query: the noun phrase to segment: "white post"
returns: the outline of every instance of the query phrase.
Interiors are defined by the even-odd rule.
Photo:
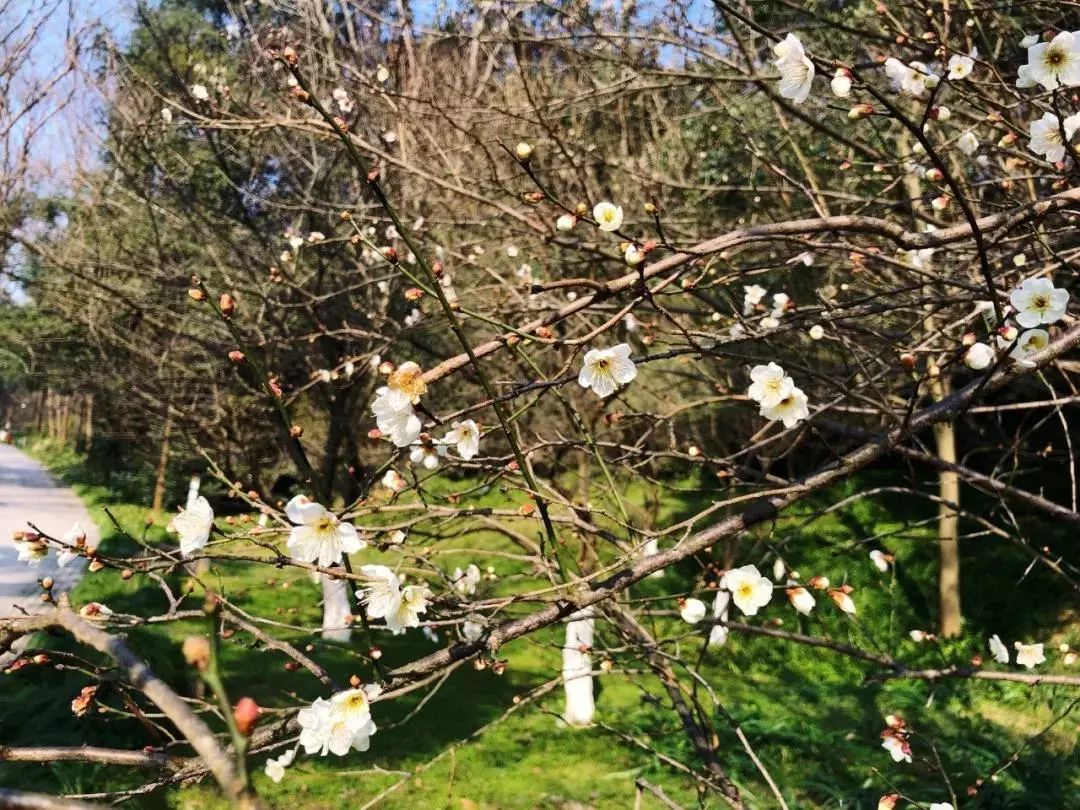
[[[729,591],[721,589],[716,592],[713,608],[713,618],[723,622],[728,620],[731,595]],[[726,643],[730,630],[723,624],[715,624],[711,629],[707,646],[722,646]]]
[[[334,578],[326,575],[321,575],[323,599],[323,606],[322,635],[324,639],[334,641],[346,643],[351,640],[351,631],[348,621],[351,610],[348,597],[348,584],[346,580]]]
[[[186,502],[186,508],[190,510],[199,496],[201,480],[199,475],[192,475],[189,483],[189,487]]]
[[[566,626],[565,644],[563,648],[563,675],[566,701],[564,715],[565,722],[572,726],[586,726],[592,723],[595,707],[593,689],[591,650],[594,638],[594,626],[593,611],[587,610],[575,614]]]

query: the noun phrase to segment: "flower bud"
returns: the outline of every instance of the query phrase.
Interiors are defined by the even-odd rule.
[[[237,350],[233,350],[228,353],[228,359],[235,364],[239,364],[245,362],[247,356],[241,351]]]
[[[864,103],[855,105],[849,110],[848,115],[849,120],[855,121],[860,120],[869,116],[874,112],[873,106],[869,104]]]
[[[418,301],[422,298],[424,294],[423,290],[414,287],[408,289],[403,293],[407,301],[414,302]]]
[[[298,438],[303,437],[304,429],[301,425],[295,424],[289,428],[289,434],[291,438]]]
[[[998,329],[998,334],[1002,341],[1008,344],[1016,340],[1018,335],[1018,330],[1015,326],[1007,325]]]
[[[910,370],[914,369],[916,362],[916,358],[914,354],[909,352],[905,352],[900,355],[899,360],[902,366],[907,369]]]
[[[50,577],[45,577],[40,581],[41,587],[45,590],[51,590],[54,584],[54,580]]]
[[[282,57],[289,65],[296,65],[298,62],[298,55],[294,48],[287,46],[282,50]]]
[[[518,159],[523,162],[529,160],[533,151],[532,146],[526,142],[519,142],[515,149],[515,153]]]
[[[565,232],[573,230],[576,224],[576,217],[570,214],[564,214],[559,216],[556,222],[556,229]]]
[[[187,663],[196,667],[200,672],[206,670],[210,662],[210,642],[205,636],[190,636],[183,642],[182,649],[182,653]]]
[[[935,167],[932,167],[926,171],[925,176],[928,181],[936,183],[942,181],[944,176],[941,170]]]
[[[235,299],[228,293],[224,293],[220,296],[219,303],[219,307],[224,318],[229,318],[234,314],[236,307]]]
[[[233,709],[233,718],[238,730],[240,734],[246,737],[250,736],[261,715],[262,710],[252,698],[248,697],[242,697]]]
[[[191,299],[195,301],[201,301],[205,300],[205,295],[203,291],[198,288],[191,288],[188,290],[188,294]]]

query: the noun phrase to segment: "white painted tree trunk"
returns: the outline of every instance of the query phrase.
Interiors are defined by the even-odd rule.
[[[322,634],[324,639],[345,643],[351,640],[351,631],[348,620],[351,611],[348,595],[348,581],[321,574],[321,579],[323,598],[323,607]]]
[[[567,624],[565,642],[563,649],[563,675],[566,701],[564,715],[565,722],[572,726],[586,726],[592,723],[595,707],[593,689],[591,650],[594,638],[594,622],[592,610],[586,610],[575,614]]]
[[[192,475],[189,483],[189,487],[186,502],[186,508],[191,509],[199,496],[201,484],[201,480],[199,475]]]
[[[731,596],[729,591],[721,589],[716,592],[713,607],[713,619],[723,622],[728,621]],[[728,638],[729,629],[721,624],[715,624],[711,629],[708,643],[710,647],[725,645]]]

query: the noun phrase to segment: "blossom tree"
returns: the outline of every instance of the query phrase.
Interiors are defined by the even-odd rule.
[[[1080,686],[1065,657],[1036,639],[979,638],[976,658],[944,643],[933,667],[907,661],[900,647],[962,635],[960,528],[1020,550],[1029,569],[1076,592],[1075,553],[1043,543],[1020,513],[1071,527],[1080,524],[1068,405],[1075,404],[1075,224],[1080,34],[1069,10],[1000,12],[855,4],[849,11],[716,1],[655,11],[518,4],[461,8],[429,28],[361,2],[288,11],[268,5],[169,6],[146,16],[128,46],[104,45],[105,167],[82,175],[61,228],[8,233],[43,271],[18,275],[43,306],[81,326],[107,364],[80,381],[157,437],[174,424],[200,471],[224,493],[230,515],[201,496],[171,518],[176,542],[117,552],[30,529],[16,540],[25,564],[51,554],[88,557],[92,576],[138,581],[162,595],[160,616],[125,615],[98,601],[80,605],[44,586],[41,611],[0,621],[6,650],[35,631],[54,630],[109,658],[138,701],[163,715],[190,753],[160,784],[211,777],[237,805],[258,806],[256,767],[277,783],[306,758],[362,757],[378,750],[384,710],[418,690],[450,689],[462,663],[502,675],[517,644],[556,634],[566,724],[586,727],[605,711],[593,685],[624,667],[651,677],[693,754],[678,766],[721,803],[748,806],[731,766],[744,759],[778,807],[799,800],[799,787],[779,783],[702,671],[748,636],[853,659],[876,681],[1006,681],[1031,691]],[[864,591],[843,562],[852,553],[883,594],[904,571],[903,537],[850,532],[834,541],[835,569],[802,571],[803,531],[851,503],[890,494],[933,507],[938,542],[936,632],[888,623],[889,640],[866,631]],[[319,626],[297,628],[247,610],[223,579],[252,567],[316,578],[325,610]],[[257,705],[277,702],[226,679],[220,650],[238,640],[283,653],[314,682],[266,717]],[[205,687],[197,698],[180,697],[121,636],[122,628],[168,622],[191,631],[182,653]],[[913,721],[890,713],[878,742],[898,768],[933,750]],[[881,777],[882,807],[958,803],[949,774],[945,786],[901,796]],[[37,757],[152,762],[156,751],[38,751]],[[694,507],[673,517],[658,501],[689,489]],[[1051,487],[1029,473],[1035,458],[1058,471]],[[362,676],[325,663],[343,649]],[[423,633],[438,646],[420,655],[407,641]],[[205,600],[199,611],[180,606],[195,587]],[[718,727],[732,732],[739,749],[719,745]],[[973,797],[991,775],[971,778]]]

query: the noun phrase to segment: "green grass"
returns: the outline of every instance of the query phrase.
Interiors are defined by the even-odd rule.
[[[890,784],[922,802],[947,800],[934,749],[960,795],[1065,709],[1076,690],[991,683],[867,680],[874,668],[833,653],[780,641],[733,634],[727,646],[705,653],[699,670],[748,737],[793,807],[873,808]],[[280,786],[263,777],[261,756],[253,763],[256,787],[273,807],[357,807],[451,747],[434,765],[405,780],[379,807],[527,808],[560,807],[624,808],[633,805],[634,777],[644,776],[685,807],[697,804],[692,783],[651,755],[600,729],[569,730],[556,719],[563,705],[559,689],[495,723],[518,697],[558,674],[559,632],[545,631],[505,647],[506,674],[463,666],[419,709],[423,691],[375,708],[378,731],[370,752],[339,759],[299,759]],[[917,667],[964,662],[984,652],[987,635],[1076,643],[1080,638],[1066,608],[1070,595],[1040,567],[1032,570],[1016,590],[1011,585],[1025,570],[1028,556],[994,539],[964,542],[966,635],[939,646],[911,642],[909,629],[933,629],[935,547],[924,504],[893,496],[860,499],[803,527],[811,511],[882,482],[863,478],[827,494],[793,516],[744,540],[740,560],[765,537],[805,579],[816,573],[854,585],[859,622],[847,621],[822,597],[814,614],[801,619],[778,597],[752,623],[783,620],[782,627],[890,653]],[[109,713],[74,719],[67,704],[89,680],[82,672],[30,666],[5,677],[4,704],[20,708],[0,715],[0,740],[7,745],[88,743],[132,747],[155,741],[138,722]],[[1068,807],[1080,793],[1074,716],[1030,744],[1019,760],[963,807]],[[597,720],[650,744],[665,754],[692,763],[692,753],[657,681],[650,676],[613,674],[600,679]],[[227,686],[234,698],[248,693],[269,709],[292,707],[324,693],[315,679],[303,670],[288,672],[283,654],[262,649],[240,631],[227,640],[222,661]],[[317,590],[304,573],[238,564],[220,573],[218,588],[245,610],[290,624],[318,622]],[[74,453],[38,446],[54,473],[77,488],[102,527],[105,547],[112,553],[135,547],[103,514],[106,505],[126,531],[152,542],[169,542],[159,523],[146,528],[146,508],[116,499]],[[0,784],[65,792],[139,785],[140,776],[83,765],[0,766]],[[179,654],[183,637],[206,629],[203,620],[131,629],[128,640],[175,689],[191,694],[198,686]],[[161,613],[167,605],[156,583],[103,572],[86,576],[71,595],[75,604],[101,600],[118,612]],[[753,808],[775,806],[766,787],[725,720],[716,718],[721,758]],[[714,496],[707,484],[690,475],[661,497],[652,519],[663,526],[690,514]],[[439,554],[428,558],[445,572],[476,557],[454,549],[515,550],[508,540],[485,530],[466,537],[431,538]],[[372,677],[361,632],[349,648],[316,641],[311,653],[342,683],[352,674]],[[884,716],[902,714],[917,729],[914,764],[894,765],[879,745]],[[212,785],[205,783],[138,799],[139,806],[224,807]],[[392,667],[438,648],[414,630],[400,639],[378,634],[384,663]],[[704,635],[666,616],[651,616],[652,629],[696,662]],[[661,597],[691,588],[697,564],[688,563],[680,570],[634,588],[636,597]],[[484,596],[519,588],[528,577],[514,560],[490,557],[499,579],[485,584]],[[898,558],[896,576],[878,574],[857,541],[873,535]],[[521,499],[498,490],[468,494],[469,504],[505,506]],[[623,490],[630,509],[641,513],[647,500],[644,483],[636,481]],[[121,693],[103,687],[103,704],[122,710]],[[642,669],[641,661],[614,654],[616,669]],[[435,492],[464,491],[468,482],[438,481]],[[194,589],[182,607],[199,607],[202,595]],[[75,650],[61,639],[49,639],[52,650]],[[286,630],[284,637],[302,646],[312,641]],[[675,605],[666,598],[654,607],[670,611]],[[181,591],[185,580],[177,574],[169,581]],[[599,648],[616,642],[602,633]]]

